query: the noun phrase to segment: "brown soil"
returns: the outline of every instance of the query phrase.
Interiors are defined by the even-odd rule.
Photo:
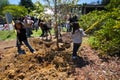
[[[82,45],[78,53],[79,57],[77,59],[73,60],[71,56],[72,50],[72,43],[71,45],[69,44],[71,41],[68,35],[64,35],[63,40],[64,43],[60,43],[60,49],[57,49],[56,45],[56,41],[45,41],[41,40],[38,38],[33,38],[29,39],[30,42],[33,47],[36,51],[36,53],[34,54],[30,53],[28,49],[24,46],[21,47],[26,51],[26,55],[18,55],[16,49],[15,44],[15,40],[9,41],[1,41],[0,44],[0,52],[1,56],[0,63],[0,80],[119,80],[120,78],[120,62],[119,58],[115,57],[107,58],[99,58],[98,56],[98,52],[92,49],[88,44],[84,43]],[[83,40],[87,40],[86,38]]]

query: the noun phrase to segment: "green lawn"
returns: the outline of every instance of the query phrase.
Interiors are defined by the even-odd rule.
[[[15,39],[16,36],[15,31],[0,31],[0,40],[6,40]]]
[[[0,31],[0,40],[9,40],[17,38],[16,37],[16,35],[15,31]],[[39,37],[40,36],[42,32],[40,28],[37,32],[35,30],[31,31],[33,32],[32,36],[35,37]],[[54,34],[54,30],[52,28],[51,33]]]
[[[33,32],[32,36],[37,37],[39,37],[40,36],[42,32],[40,28],[37,32],[35,30],[31,31]],[[52,28],[51,33],[54,34],[54,29],[53,30]]]
[[[14,30],[12,31],[0,31],[0,40],[8,40],[15,39],[16,38],[16,34]],[[39,37],[40,36],[42,32],[40,28],[37,32],[35,30],[31,31],[33,32],[32,36],[35,37]],[[54,29],[53,30],[52,28],[51,33],[54,34]],[[64,31],[66,31],[66,28],[64,26]]]

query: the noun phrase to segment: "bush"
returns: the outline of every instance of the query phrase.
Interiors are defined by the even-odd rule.
[[[106,15],[105,13],[106,13],[106,11],[98,11],[96,10],[89,13],[80,17],[80,21],[79,21],[80,26],[85,30],[87,30],[87,33],[89,30],[91,32],[93,31],[93,28],[94,28],[94,31],[97,30],[99,26],[100,27],[102,23],[99,22],[103,21],[103,20],[106,16],[105,16]],[[103,16],[104,15],[104,16]],[[92,29],[91,29],[92,28]],[[92,31],[91,30],[92,30]]]
[[[107,14],[107,18],[103,21],[105,22],[101,21],[102,23],[100,30],[96,31],[94,31],[94,35],[89,39],[90,43],[93,48],[101,50],[105,53],[111,55],[119,54],[120,52],[120,22],[119,18],[120,10],[117,10],[117,9],[112,12],[105,13]]]

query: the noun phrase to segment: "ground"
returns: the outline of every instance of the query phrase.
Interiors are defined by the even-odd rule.
[[[100,58],[98,55],[99,52],[91,48],[87,42],[87,38],[84,38],[83,43],[81,47],[78,52],[79,57],[77,59],[73,60],[71,56],[72,52],[72,45],[71,40],[70,40],[68,35],[64,35],[63,40],[64,43],[60,43],[60,48],[59,50],[56,46],[56,42],[55,40],[51,41],[44,41],[39,38],[30,38],[29,40],[31,44],[36,51],[36,53],[34,54],[30,53],[28,49],[24,46],[21,47],[26,51],[26,55],[18,55],[17,52],[16,45],[15,47],[16,41],[14,40],[4,41],[0,41],[0,52],[1,56],[0,63],[0,80],[120,80],[120,61],[118,57],[108,57]]]

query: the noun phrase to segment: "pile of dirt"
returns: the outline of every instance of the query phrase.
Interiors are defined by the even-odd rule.
[[[0,79],[8,79],[6,80],[12,79],[16,80],[17,79],[34,80],[39,79],[39,80],[44,79],[54,80],[59,79],[73,78],[74,80],[73,73],[69,74],[72,69],[69,65],[71,65],[67,62],[71,61],[71,56],[67,51],[70,47],[70,45],[65,43],[61,44],[60,48],[58,49],[55,41],[43,41],[38,38],[34,38],[36,39],[31,39],[29,40],[31,44],[36,51],[36,54],[32,54],[27,47],[23,45],[22,48],[26,51],[26,55],[18,55],[16,51],[16,47],[14,47],[7,49],[6,50],[3,54],[6,56],[2,58],[0,62]]]
[[[26,54],[24,55],[18,55],[16,51],[16,47],[11,47],[7,49],[6,48],[2,54],[4,56],[0,61],[0,80],[20,80],[18,79],[25,80],[106,80],[104,79],[113,80],[119,80],[120,78],[120,62],[119,58],[104,59],[100,59],[98,56],[98,52],[92,49],[87,45],[82,44],[82,46],[78,53],[79,57],[77,59],[73,60],[71,56],[72,52],[72,44],[66,43],[60,43],[60,48],[58,49],[56,45],[56,41],[45,41],[41,40],[38,38],[32,38],[29,40],[31,44],[36,51],[36,53],[34,54],[30,53],[30,52],[26,46],[22,46],[22,47],[26,52]],[[66,40],[63,41],[72,41],[66,39]]]

